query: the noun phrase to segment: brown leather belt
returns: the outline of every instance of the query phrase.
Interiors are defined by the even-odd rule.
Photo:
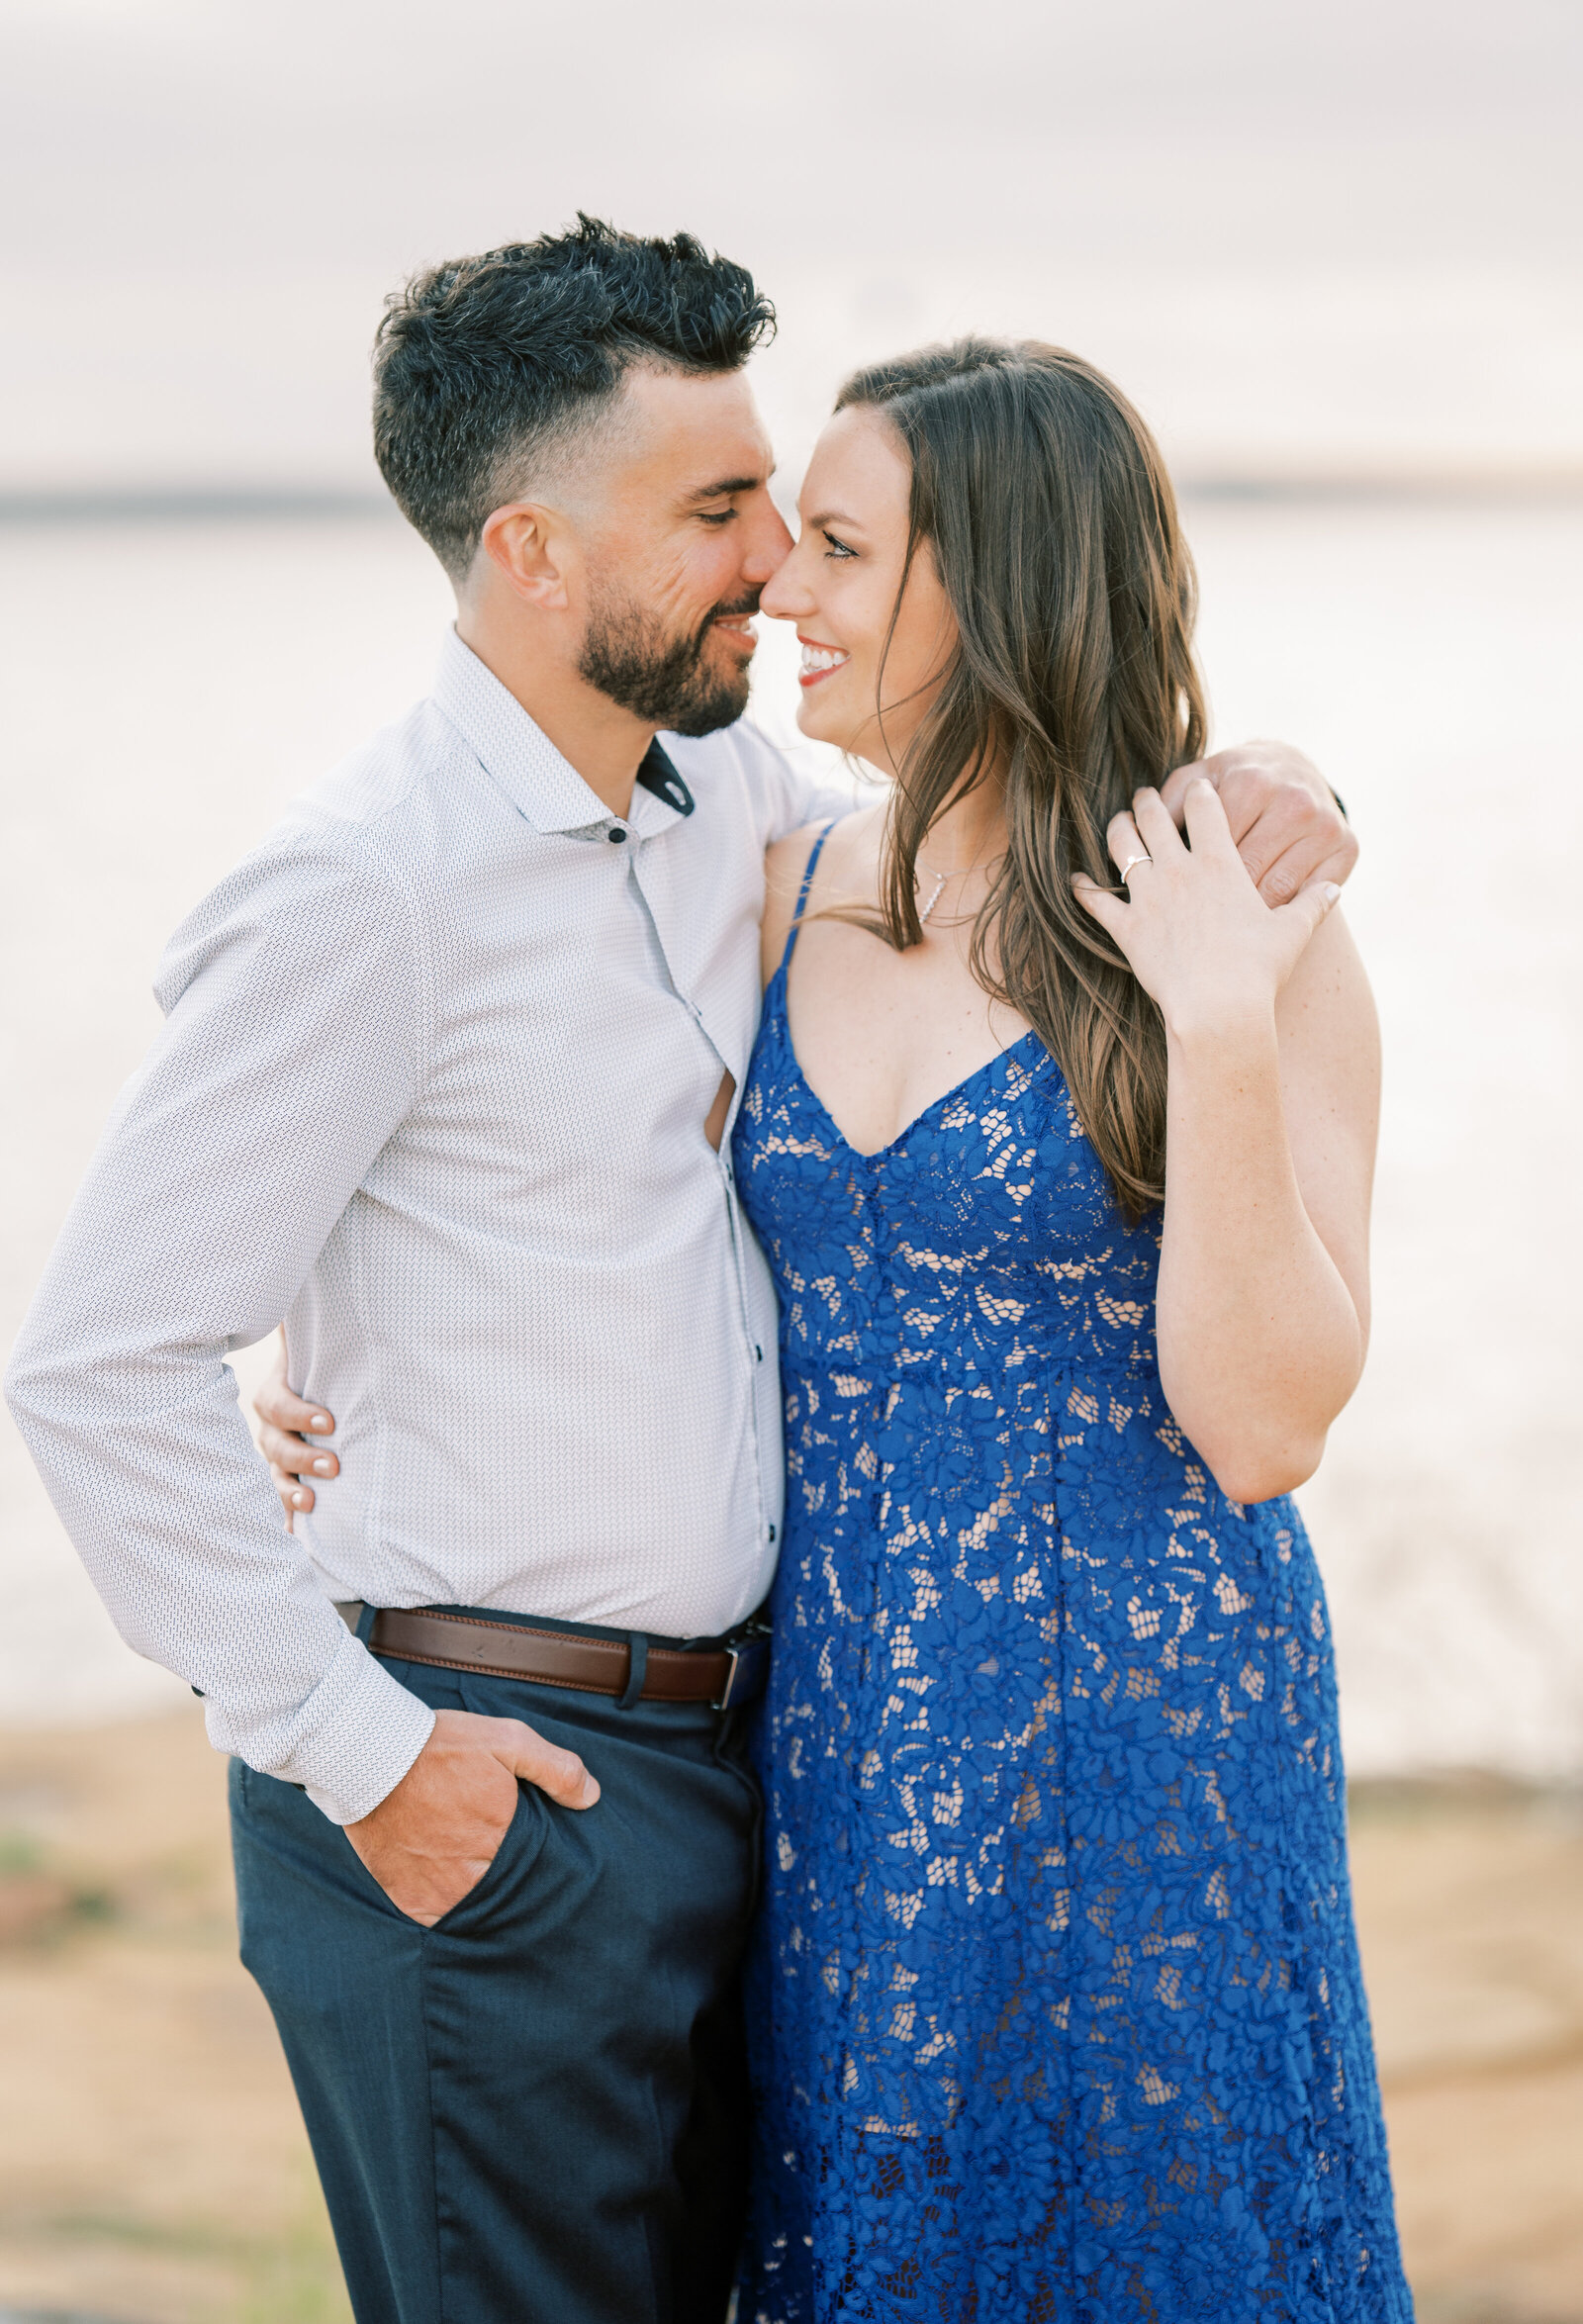
[[[625,1634],[587,1635],[438,1608],[378,1611],[367,1627],[361,1602],[337,1602],[337,1610],[373,1652],[384,1657],[523,1680],[611,1697],[674,1704],[707,1704],[718,1711],[742,1707],[763,1692],[768,1673],[769,1633],[752,1625],[716,1646],[684,1649],[647,1646],[639,1639],[640,1683],[633,1695],[633,1642]]]

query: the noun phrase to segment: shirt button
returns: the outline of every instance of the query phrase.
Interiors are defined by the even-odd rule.
[[[613,844],[621,844],[625,842],[628,836],[627,829],[619,824],[610,828],[607,834],[608,841]]]

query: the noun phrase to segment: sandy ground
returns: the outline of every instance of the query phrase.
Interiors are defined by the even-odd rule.
[[[94,1731],[14,1733],[0,1738],[0,2312],[146,2324],[340,2324],[349,2316],[283,2062],[263,2002],[235,1960],[221,1762],[210,1753],[194,1711]],[[1363,1788],[1354,1804],[1354,1870],[1409,2262],[1425,2324],[1583,2324],[1583,1818],[1575,1800],[1475,1782]]]

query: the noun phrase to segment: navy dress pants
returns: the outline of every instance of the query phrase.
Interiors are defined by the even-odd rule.
[[[513,1821],[481,1884],[430,1929],[396,1909],[338,1829],[297,1788],[233,1762],[232,1806],[242,1958],[272,2007],[305,2115],[358,2324],[723,2324],[740,2239],[749,2132],[737,1980],[757,1880],[760,1797],[737,1748],[736,1716],[694,1706],[616,1703],[548,1686],[391,1661],[392,1674],[432,1706],[520,1719],[585,1758],[604,1794],[592,1811],[565,1811],[522,1784]]]

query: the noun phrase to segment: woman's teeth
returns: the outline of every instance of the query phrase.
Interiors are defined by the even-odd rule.
[[[800,675],[804,678],[821,675],[841,666],[851,657],[841,650],[803,644],[801,648]]]

